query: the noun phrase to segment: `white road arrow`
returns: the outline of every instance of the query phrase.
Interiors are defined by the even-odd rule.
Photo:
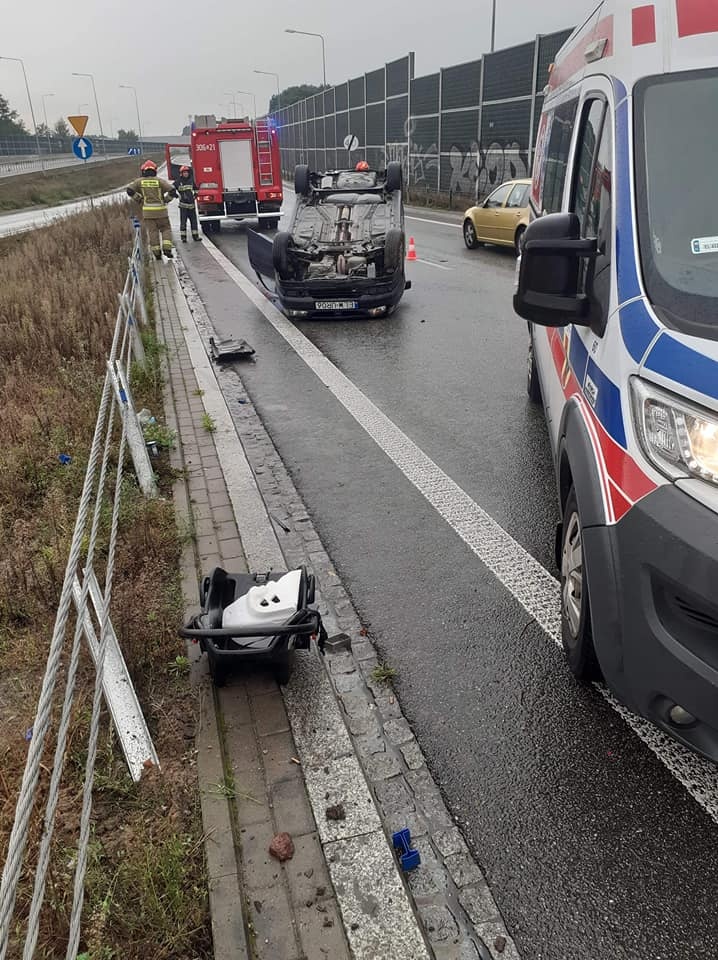
[[[78,147],[82,155],[82,158],[85,159],[86,157],[88,145],[85,140],[81,138],[78,143]]]

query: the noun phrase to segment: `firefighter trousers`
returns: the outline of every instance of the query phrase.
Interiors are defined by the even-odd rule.
[[[187,237],[187,224],[189,223],[193,239],[199,240],[197,213],[195,207],[185,207],[180,204],[180,236],[182,241],[186,241]]]
[[[171,257],[173,248],[169,217],[165,214],[164,216],[144,219],[144,226],[149,236],[150,249],[156,259],[161,259],[163,252]]]

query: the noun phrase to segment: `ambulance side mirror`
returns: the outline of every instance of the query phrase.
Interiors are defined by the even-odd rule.
[[[597,240],[580,237],[580,221],[574,213],[559,213],[544,216],[531,223],[524,234],[521,255],[517,265],[517,285],[514,297],[514,309],[521,317],[539,325],[557,327],[569,324],[588,326],[590,321],[594,267],[597,250]]]

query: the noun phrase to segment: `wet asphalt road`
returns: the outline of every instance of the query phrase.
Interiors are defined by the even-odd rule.
[[[388,662],[397,669],[400,701],[454,813],[459,817],[525,960],[714,960],[718,953],[716,825],[599,695],[575,687],[560,652],[202,249],[189,246],[187,266],[221,335],[242,335],[257,349],[257,363],[240,368],[247,390],[272,437],[359,612]],[[297,326],[388,416],[511,535],[553,573],[552,548],[556,512],[553,473],[543,416],[525,399],[525,327],[510,311],[514,256],[495,249],[465,250],[457,226],[408,220],[421,261],[410,268],[414,286],[389,320],[303,322]],[[249,276],[244,228],[228,227],[216,243]]]

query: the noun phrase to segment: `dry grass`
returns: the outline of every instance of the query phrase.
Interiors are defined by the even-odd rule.
[[[28,173],[0,179],[0,211],[18,210],[38,206],[50,206],[76,199],[80,197],[105,193],[121,187],[139,174],[139,158],[133,157],[87,164],[86,169],[78,160],[77,165],[49,170],[45,173]],[[152,159],[159,163],[165,159],[159,155],[153,155]]]
[[[0,535],[6,547],[0,556],[0,771],[0,858],[3,862],[27,748],[25,733],[32,723],[95,419],[106,357],[131,239],[127,207],[108,207],[0,244]],[[162,761],[162,772],[151,771],[138,786],[132,783],[109,725],[104,726],[95,784],[93,841],[87,878],[82,948],[91,960],[190,960],[212,956],[198,793],[191,736],[194,706],[185,671],[177,670],[177,657],[185,652],[175,632],[182,613],[178,571],[181,542],[171,501],[146,502],[138,490],[130,467],[123,485],[120,540],[113,601],[113,620]],[[64,958],[93,676],[89,657],[84,657],[69,746],[38,958]],[[150,368],[134,381],[137,401],[161,414],[160,350],[151,336],[146,337]],[[171,475],[164,453],[158,470],[164,492],[168,494]],[[39,837],[39,823],[34,821],[28,840],[28,859],[31,863]],[[28,885],[20,890],[16,918],[28,910]],[[20,957],[22,943],[13,943],[8,957]],[[43,757],[46,769],[51,766],[53,743]],[[65,467],[57,459],[63,452],[73,458]],[[47,789],[48,773],[44,770],[40,790]],[[107,532],[109,509],[102,518]]]

